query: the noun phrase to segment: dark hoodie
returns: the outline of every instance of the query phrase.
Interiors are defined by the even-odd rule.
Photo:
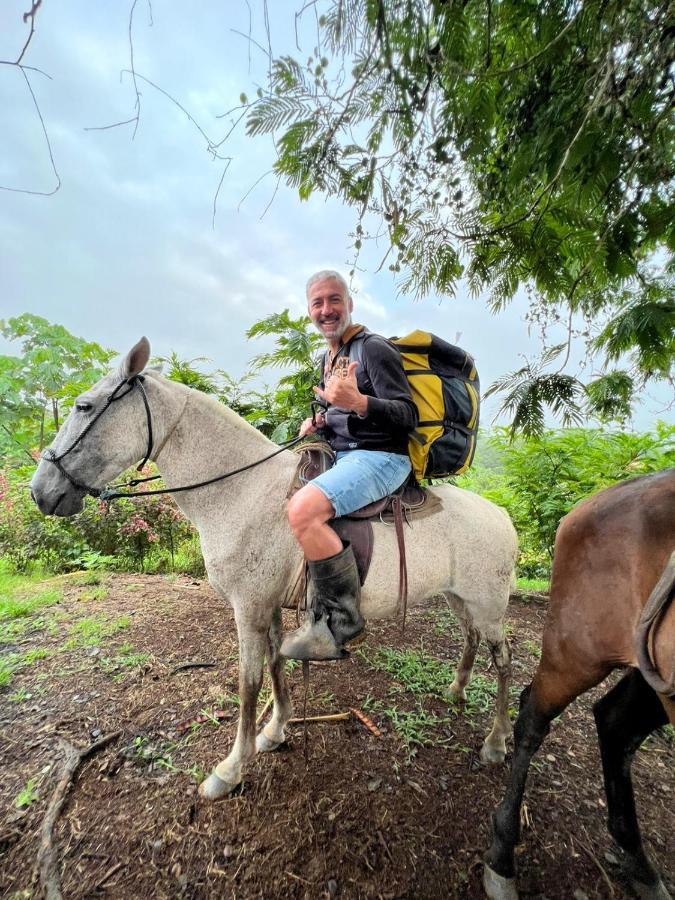
[[[362,417],[351,411],[330,405],[326,408],[326,426],[321,432],[334,450],[368,449],[407,454],[408,435],[417,425],[418,416],[398,350],[382,336],[370,332],[362,326],[353,325],[344,334],[343,343],[331,363],[328,352],[323,357],[323,376],[320,384],[322,388],[339,367],[346,365],[338,360],[359,361],[356,376],[359,391],[368,397],[367,413]]]

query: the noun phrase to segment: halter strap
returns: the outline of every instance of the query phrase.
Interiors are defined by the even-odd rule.
[[[144,491],[142,494],[116,491],[116,487],[133,487],[139,484],[159,478],[161,476],[132,480],[123,484],[115,485],[110,489],[96,489],[77,481],[61,464],[61,460],[71,452],[86,436],[110,405],[128,395],[136,387],[140,390],[146,413],[148,432],[148,439],[146,452],[142,461],[137,467],[137,471],[141,470],[150,457],[154,444],[151,412],[146,392],[142,383],[145,377],[139,374],[119,383],[108,397],[105,404],[66,450],[57,456],[51,447],[44,451],[42,457],[45,461],[53,463],[74,488],[103,501],[126,497],[157,495],[191,490],[210,485],[250,469],[278,455],[305,438],[299,437],[282,443],[275,451],[260,459],[215,477],[193,484],[149,491]],[[120,392],[124,385],[128,385],[128,390]]]
[[[119,382],[107,399],[104,405],[85,427],[65,451],[57,455],[52,448],[47,448],[42,455],[42,459],[52,463],[74,488],[96,498],[100,497],[103,492],[102,489],[93,488],[76,480],[64,467],[61,462],[64,458],[74,450],[112,404],[126,396],[136,387],[140,390],[146,413],[148,432],[147,448],[143,460],[137,467],[137,471],[141,470],[149,458],[153,447],[153,433],[150,407],[143,384],[144,376],[139,374]],[[126,391],[120,392],[125,385],[128,389]]]

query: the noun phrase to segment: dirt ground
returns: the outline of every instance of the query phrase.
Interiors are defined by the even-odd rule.
[[[481,655],[466,707],[449,707],[439,696],[451,677],[461,645],[458,627],[443,604],[410,613],[404,636],[397,621],[370,625],[368,642],[349,661],[312,666],[308,716],[362,710],[382,734],[378,737],[355,717],[309,725],[306,762],[301,725],[292,725],[287,746],[252,762],[240,793],[212,806],[198,799],[196,783],[230,749],[237,715],[237,649],[233,615],[204,582],[182,577],[106,575],[96,587],[75,576],[60,581],[64,596],[0,651],[28,653],[30,661],[0,694],[0,897],[38,897],[32,878],[43,819],[62,770],[62,737],[80,749],[119,729],[121,736],[81,764],[54,829],[65,898],[481,898],[481,856],[488,842],[489,814],[502,795],[508,768],[483,768],[477,755],[491,722],[493,677]],[[523,843],[517,854],[522,897],[555,899],[626,897],[617,875],[617,859],[604,823],[606,810],[591,705],[607,685],[574,704],[555,724],[531,771],[524,813]],[[675,742],[663,731],[649,739],[632,767],[646,846],[659,863],[672,891],[675,886]],[[544,599],[513,599],[508,618],[514,658],[513,704],[535,667],[546,605]],[[302,674],[298,667],[289,674],[297,716],[302,711]],[[175,669],[188,663],[211,663],[211,667]]]

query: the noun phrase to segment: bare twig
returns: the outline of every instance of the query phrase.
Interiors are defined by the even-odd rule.
[[[268,698],[256,720],[256,724],[260,725],[264,719],[269,709],[272,704],[274,699],[272,693]]]
[[[45,123],[36,97],[26,71],[26,67],[19,65],[18,67],[25,81],[34,104],[41,126],[48,152],[52,168],[57,182],[55,187],[50,191],[38,191],[21,188],[16,188],[0,185],[0,190],[5,190],[11,192],[23,193],[40,196],[51,196],[57,192],[61,186],[61,180],[55,163],[51,145]]]
[[[124,867],[125,863],[122,862],[118,862],[111,867],[97,883],[94,888],[94,892],[95,892],[104,886],[120,869]]]
[[[34,870],[34,879],[39,876],[41,890],[48,900],[62,900],[57,849],[53,840],[54,827],[65,801],[67,792],[73,780],[75,773],[82,762],[117,739],[123,732],[117,731],[104,736],[96,742],[85,748],[79,750],[68,742],[61,740],[64,753],[64,763],[60,779],[50,801],[41,829],[41,839]]]
[[[32,39],[35,29],[35,17],[42,3],[42,0],[33,0],[31,10],[23,14],[23,22],[26,23],[30,18],[31,25],[29,34],[18,58],[17,59],[15,64],[20,66],[22,60]]]
[[[615,896],[615,889],[606,871],[590,848],[577,836],[577,843],[584,849],[591,859],[596,865],[608,887],[611,896]],[[584,832],[588,839],[588,835],[584,827]]]

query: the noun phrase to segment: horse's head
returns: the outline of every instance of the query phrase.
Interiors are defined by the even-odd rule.
[[[118,370],[107,375],[91,388],[77,398],[73,409],[65,420],[50,448],[45,450],[31,483],[31,497],[45,515],[69,516],[81,511],[86,493],[97,493],[103,486],[145,455],[148,450],[149,415],[146,411],[142,388],[133,381],[144,370],[150,355],[150,344],[144,336],[128,353]]]

